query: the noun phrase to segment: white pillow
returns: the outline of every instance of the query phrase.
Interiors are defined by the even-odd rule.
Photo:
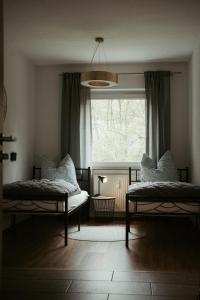
[[[80,192],[80,188],[77,181],[76,177],[76,173],[74,164],[69,154],[67,154],[65,158],[60,162],[58,166],[57,167],[55,162],[45,157],[42,157],[41,162],[41,167],[42,173],[41,171],[41,176],[43,179],[56,180],[65,180],[65,181],[70,183],[77,187],[77,188]]]
[[[43,179],[56,180],[63,180],[67,181],[67,171],[65,167],[59,167],[55,168],[57,167],[51,168],[52,167],[48,167],[46,168],[42,168],[42,177]]]
[[[142,160],[141,163],[141,180],[144,181],[149,181],[153,182],[158,181],[176,181],[178,180],[177,171],[174,161],[173,157],[170,151],[167,151],[160,159],[158,162],[157,169],[155,163],[147,154],[143,154]]]
[[[78,184],[76,176],[76,172],[75,167],[73,161],[68,153],[62,160],[59,164],[58,167],[61,168],[65,168],[66,172],[66,179],[64,179],[68,182],[69,182],[78,187],[79,190],[80,188]]]
[[[48,159],[47,157],[43,156],[38,156],[36,161],[35,163],[36,167],[40,167],[41,169],[41,178],[44,179],[54,180],[55,178],[55,172],[56,166],[55,162]]]

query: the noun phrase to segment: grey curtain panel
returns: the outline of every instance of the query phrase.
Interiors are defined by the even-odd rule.
[[[91,111],[90,90],[87,88],[80,85],[80,73],[63,73],[62,94],[61,122],[61,158],[63,158],[68,152],[72,158],[76,167],[89,167],[91,159]]]
[[[157,162],[164,153],[165,151],[170,149],[170,71],[148,71],[144,73],[145,81],[145,90],[147,102],[146,117],[146,150],[152,159]]]
[[[81,86],[80,101],[80,134],[80,166],[82,167],[86,167],[91,166],[92,162],[92,126],[91,105],[91,100],[90,89],[86,87]]]

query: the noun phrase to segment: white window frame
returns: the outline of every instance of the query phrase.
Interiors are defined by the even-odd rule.
[[[145,93],[145,89],[95,89],[91,89],[91,100],[106,99],[146,99]],[[140,162],[126,161],[128,162],[92,162],[92,167],[96,169],[110,169],[108,168],[117,169],[121,169],[126,168],[131,166],[137,168],[141,167],[140,166]]]

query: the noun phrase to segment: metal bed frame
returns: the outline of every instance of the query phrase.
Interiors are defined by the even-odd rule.
[[[196,222],[198,225],[198,219],[200,215],[200,210],[199,208],[199,212],[194,213],[186,210],[185,208],[183,213],[174,212],[170,213],[162,212],[157,211],[156,213],[150,212],[152,211],[145,210],[145,212],[138,212],[138,203],[141,202],[151,203],[151,201],[156,202],[158,202],[158,206],[154,209],[158,208],[163,205],[159,203],[163,200],[163,203],[172,203],[176,202],[183,203],[197,203],[200,209],[200,196],[198,197],[193,197],[189,200],[188,197],[175,197],[171,196],[161,197],[144,196],[133,194],[130,193],[132,192],[127,192],[126,195],[126,223],[125,244],[127,248],[129,244],[129,239],[128,235],[130,231],[130,225],[132,217],[141,216],[147,215],[152,216],[172,216],[176,215],[177,216],[192,215],[196,217]],[[140,169],[135,169],[130,167],[129,170],[129,186],[133,183],[140,182]],[[188,168],[183,168],[185,169],[177,169],[178,173],[179,181],[186,182],[190,181],[189,180],[189,175]],[[130,213],[129,204],[131,201],[134,205],[134,211]]]
[[[68,193],[63,194],[59,197],[53,198],[48,198],[45,200],[52,201],[50,200],[57,201],[57,206],[56,204],[57,209],[54,211],[43,210],[39,211],[29,210],[21,210],[5,209],[4,212],[11,214],[12,218],[12,225],[15,226],[16,222],[16,214],[29,214],[34,215],[36,214],[41,215],[46,214],[53,215],[58,214],[56,215],[62,214],[64,219],[64,245],[67,246],[68,242],[68,231],[69,217],[74,214],[78,212],[78,230],[80,231],[81,212],[83,207],[87,204],[88,204],[88,217],[89,215],[90,193],[91,171],[90,167],[86,168],[76,168],[76,170],[77,180],[81,189],[85,189],[88,193],[89,194],[88,201],[85,202],[78,206],[74,208],[72,208],[68,213]],[[33,179],[41,179],[41,168],[38,168],[34,166],[33,169]],[[65,204],[65,208],[64,212],[60,212],[58,206],[58,202],[59,202],[63,200]],[[40,200],[38,199],[31,199],[35,201]],[[17,200],[15,199],[13,198],[13,200]],[[25,199],[28,201],[29,199]]]

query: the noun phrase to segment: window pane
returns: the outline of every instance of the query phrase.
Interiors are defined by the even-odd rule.
[[[137,162],[141,160],[142,155],[145,151],[145,99],[119,99],[111,100],[99,99],[97,100],[92,100],[92,121],[93,147],[92,149],[94,162]]]

